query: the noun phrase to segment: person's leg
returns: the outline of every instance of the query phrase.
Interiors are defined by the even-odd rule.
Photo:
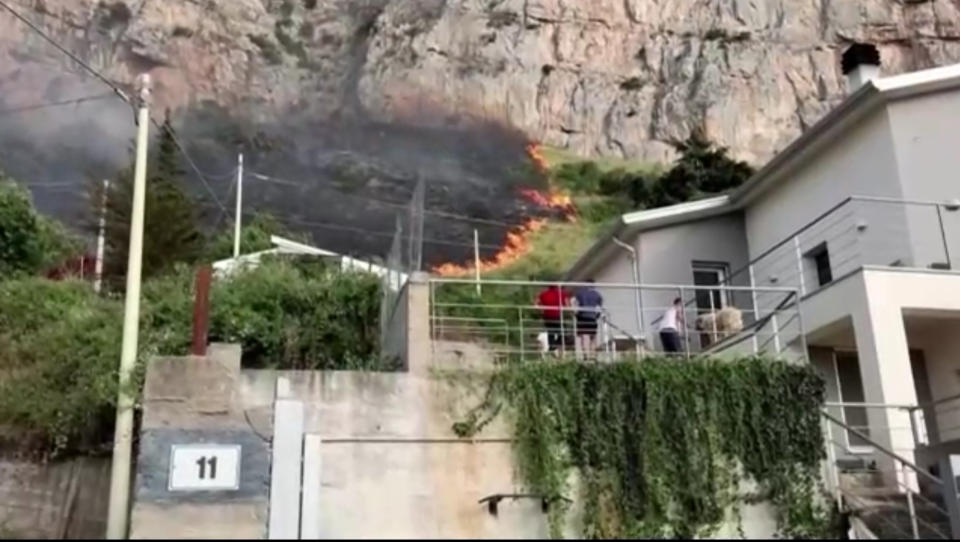
[[[665,330],[660,332],[661,340],[665,352],[670,353],[674,353],[679,352],[679,333],[673,330]]]
[[[584,343],[584,356],[589,359],[595,359],[596,355],[596,342],[597,322],[594,320],[585,319],[582,324]]]
[[[548,335],[548,341],[551,353],[559,350],[560,342],[560,325],[558,319],[547,317],[549,318],[545,318],[545,325]]]

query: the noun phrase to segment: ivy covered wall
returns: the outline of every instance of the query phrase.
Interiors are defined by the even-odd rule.
[[[779,534],[787,538],[834,537],[835,516],[820,487],[820,465],[824,451],[819,414],[824,398],[824,384],[809,366],[790,365],[779,361],[751,358],[728,361],[704,359],[689,361],[644,358],[640,363],[598,364],[546,362],[509,365],[492,375],[485,400],[453,428],[461,436],[475,435],[496,416],[505,415],[513,427],[515,462],[528,491],[555,498],[561,496],[577,501],[583,516],[582,536],[589,538],[681,537],[710,536],[745,503],[765,501],[774,505]],[[570,506],[551,506],[551,532],[558,537]],[[575,489],[570,482],[573,471],[579,481]],[[756,488],[745,495],[743,486]]]

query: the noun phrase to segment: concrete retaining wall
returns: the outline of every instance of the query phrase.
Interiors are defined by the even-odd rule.
[[[237,400],[237,384],[240,374],[240,347],[236,345],[211,345],[207,357],[179,357],[154,359],[150,363],[144,390],[144,409],[136,474],[134,503],[131,520],[130,538],[182,539],[187,538],[263,538],[266,533],[269,487],[270,450],[267,433],[259,433],[251,422],[272,414],[268,411],[250,412],[241,407]],[[172,492],[168,489],[171,445],[224,444],[241,446],[241,465],[238,489],[233,491]]]
[[[110,458],[79,458],[61,462],[39,463],[16,461],[0,461],[0,539],[21,538],[37,538],[50,539],[63,538],[78,539],[103,538],[105,531],[110,479]]]

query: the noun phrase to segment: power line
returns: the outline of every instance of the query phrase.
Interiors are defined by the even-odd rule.
[[[4,8],[62,53],[82,67],[88,72],[108,86],[127,103],[133,106],[132,100],[113,82],[78,57],[45,33],[31,21],[23,16],[3,0],[0,0],[0,7]],[[192,158],[186,151],[176,134],[171,130],[170,135],[176,147],[183,156],[209,193],[215,203],[223,210],[224,206],[216,195],[209,183]],[[151,117],[151,123],[159,129],[163,126],[155,119]]]
[[[78,64],[95,77],[103,82],[128,103],[131,103],[129,97],[111,81],[87,64],[74,54],[61,45],[45,33],[31,21],[19,13],[3,0],[0,0],[0,7],[4,8],[8,11],[16,18],[22,22],[62,53]]]
[[[390,238],[394,238],[397,232],[389,232],[369,230],[362,228],[347,226],[337,224],[323,223],[282,217],[277,219],[283,222],[286,222],[306,226],[324,228],[334,230],[349,231],[369,235]],[[421,239],[424,243],[439,244],[452,246],[473,247],[472,243],[455,242],[425,237]],[[498,250],[502,248],[500,245],[480,244],[481,248]]]
[[[18,114],[38,110],[55,107],[84,103],[85,102],[99,100],[115,96],[115,93],[111,92],[98,95],[88,96],[74,99],[55,102],[51,102],[0,110],[0,116],[4,116]]]
[[[303,226],[340,231],[346,231],[387,238],[393,238],[396,234],[396,232],[373,230],[357,227],[306,220],[280,216],[270,214],[271,217],[281,222]],[[423,242],[427,243],[453,246],[474,247],[472,243],[449,241],[432,238],[423,238]],[[502,248],[500,245],[486,244],[482,243],[479,246],[486,249],[498,250]],[[252,211],[245,211],[241,214],[247,218],[253,218],[257,216],[257,213]],[[201,204],[202,207],[212,208],[212,206]]]
[[[177,148],[186,160],[188,164],[195,173],[210,195],[213,200],[223,213],[227,212],[227,209],[219,199],[212,187],[189,154],[188,154],[175,132],[171,129],[166,131]],[[157,129],[163,131],[163,126],[155,119],[151,117],[151,121]]]
[[[301,187],[308,186],[323,190],[334,191],[343,196],[371,203],[402,209],[409,209],[410,203],[391,201],[353,194],[334,188],[316,185],[309,185],[303,182],[293,181],[251,171],[250,175],[264,181],[282,185]],[[516,228],[522,224],[511,223],[489,219],[478,218],[454,213],[434,210],[424,209],[424,214],[448,219],[508,228]]]

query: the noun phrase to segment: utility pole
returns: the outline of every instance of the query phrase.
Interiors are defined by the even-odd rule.
[[[129,390],[131,378],[137,360],[144,218],[145,212],[145,199],[150,98],[151,84],[149,74],[143,74],[139,80],[139,93],[138,130],[129,247],[121,359],[120,364],[118,398],[111,475],[111,480],[106,539],[123,539],[127,537],[129,512],[131,457],[133,422],[133,398]]]
[[[482,295],[482,289],[480,281],[481,279],[480,271],[481,263],[479,252],[479,239],[478,230],[474,228],[474,246],[475,266],[476,288],[478,296]]]
[[[236,201],[235,222],[234,245],[234,259],[239,258],[240,254],[241,220],[242,222],[242,196],[243,170],[244,162],[242,152],[238,156],[237,179],[237,192]]]
[[[101,201],[101,207],[99,221],[97,248],[95,266],[95,276],[94,289],[97,294],[101,293],[102,283],[103,265],[105,245],[106,210],[107,206],[109,186],[109,180],[103,180],[103,191]]]

